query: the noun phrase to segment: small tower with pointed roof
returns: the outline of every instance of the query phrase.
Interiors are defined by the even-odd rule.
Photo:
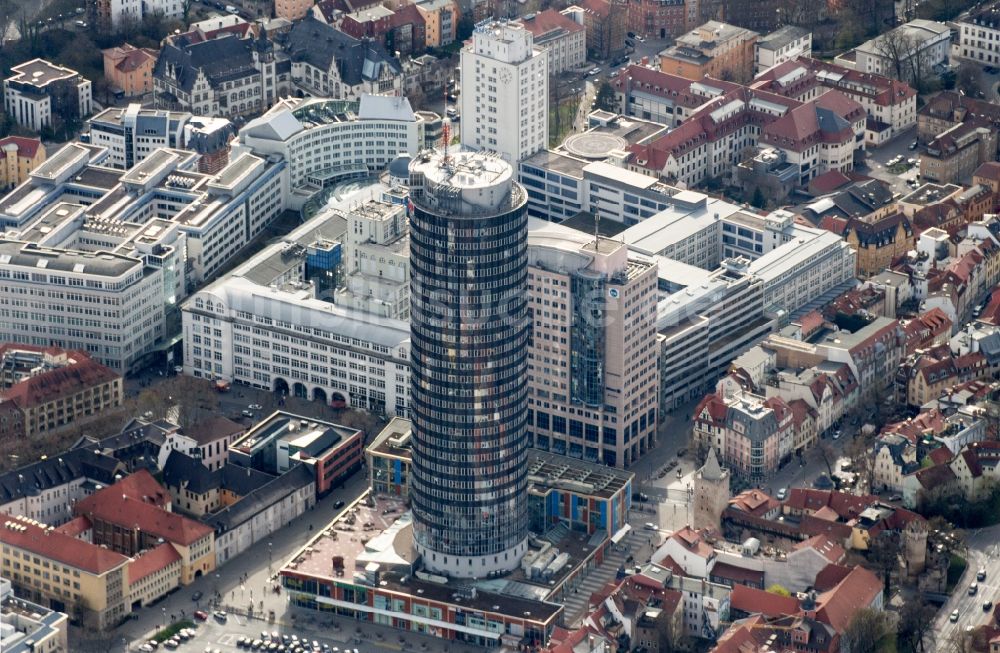
[[[714,447],[709,447],[708,454],[705,464],[695,474],[693,485],[692,509],[693,513],[692,526],[696,529],[710,528],[716,530],[721,530],[721,516],[730,498],[730,476],[729,471],[722,468],[719,463]]]

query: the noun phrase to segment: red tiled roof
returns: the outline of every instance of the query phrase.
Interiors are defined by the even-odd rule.
[[[816,177],[809,182],[808,186],[810,191],[814,194],[823,194],[830,193],[850,183],[852,180],[839,170],[831,170]]]
[[[687,551],[703,558],[706,558],[714,554],[714,548],[704,540],[699,532],[695,531],[688,526],[685,527],[673,533],[670,538],[680,543]]]
[[[531,32],[536,39],[556,30],[563,30],[569,33],[584,31],[586,28],[563,14],[551,8],[531,15],[526,16],[519,21],[527,31]]]
[[[96,386],[121,378],[118,373],[92,359],[83,351],[71,351],[69,356],[77,362],[41,373],[23,380],[0,393],[3,398],[13,400],[23,409],[42,404],[70,395],[76,394],[88,388]]]
[[[717,577],[731,581],[735,586],[741,586],[749,584],[755,586],[764,584],[764,572],[761,570],[755,570],[742,567],[723,562],[718,562],[712,566],[711,575],[713,578]]]
[[[37,139],[19,136],[9,136],[4,138],[0,139],[0,159],[6,158],[6,153],[3,149],[4,146],[11,143],[17,145],[17,157],[33,159],[41,145],[41,141]],[[17,348],[25,348],[20,345],[16,345]]]
[[[81,516],[73,519],[55,528],[56,531],[75,538],[92,528],[90,520],[85,517]]]
[[[155,505],[122,495],[116,484],[96,493],[78,502],[74,508],[75,514],[88,516],[93,522],[98,520],[118,525],[128,529],[137,528],[146,533],[162,538],[166,541],[186,546],[212,533],[212,528],[178,514],[167,511]]]
[[[923,489],[929,490],[943,486],[954,481],[957,477],[948,464],[944,463],[920,469],[913,474]]]
[[[793,597],[788,597],[743,585],[738,584],[733,586],[730,598],[731,609],[737,610],[750,614],[761,614],[768,617],[778,617],[798,614],[800,607],[798,601]]]
[[[137,48],[127,43],[120,46],[102,50],[103,55],[115,62],[115,68],[123,72],[131,72],[148,63],[155,63],[158,56],[158,51],[145,48]]]
[[[946,446],[942,446],[928,452],[928,455],[934,464],[943,464],[949,462],[953,457],[951,452]]]
[[[156,480],[147,469],[140,469],[114,484],[111,488],[107,488],[108,493],[112,489],[118,494],[123,494],[135,499],[161,507],[165,507],[172,502],[172,496]]]
[[[581,0],[575,4],[581,8],[602,18],[606,18],[610,13],[610,3],[605,0]]]
[[[973,176],[988,179],[996,182],[1000,182],[1000,162],[992,161],[988,161],[983,163],[974,171]]]
[[[851,568],[843,565],[831,563],[827,565],[817,573],[814,585],[814,589],[819,592],[823,592],[833,588],[843,580],[851,572]]]
[[[728,506],[749,514],[757,516],[761,516],[775,507],[779,505],[779,502],[760,490],[752,489],[743,492],[730,499]]]
[[[426,25],[426,20],[415,4],[406,4],[395,10],[389,18],[389,24],[391,28],[397,28],[408,24],[419,25]]]
[[[983,322],[995,325],[1000,325],[1000,287],[993,290],[987,305],[981,313],[978,319]]]
[[[845,578],[832,589],[817,596],[817,619],[831,626],[839,633],[843,633],[857,611],[871,605],[883,588],[882,582],[871,572],[860,566],[855,566]]]
[[[57,530],[51,530],[17,517],[8,519],[4,517],[4,524],[0,526],[0,542],[87,572],[98,575],[109,571],[127,563],[129,559],[116,552],[84,542]]]
[[[130,561],[129,566],[129,581],[132,583],[161,570],[173,563],[179,562],[182,558],[171,543],[166,542]]]
[[[711,393],[702,398],[702,399],[696,407],[693,414],[694,421],[701,421],[710,422],[716,424],[724,424],[727,416],[728,409],[722,397],[716,393]],[[705,419],[702,415],[705,411],[709,419]]]
[[[828,537],[824,535],[815,535],[807,539],[794,545],[793,550],[797,551],[801,550],[810,549],[814,550],[824,557],[831,563],[837,563],[841,561],[845,555],[844,548]]]
[[[804,488],[791,488],[788,498],[784,503],[785,506],[802,510],[808,512],[814,512],[828,506],[842,519],[854,518],[870,505],[878,501],[877,497],[870,495],[855,495],[842,492]]]

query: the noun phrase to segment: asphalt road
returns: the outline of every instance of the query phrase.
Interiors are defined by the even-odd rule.
[[[987,599],[996,603],[1000,600],[1000,525],[969,532],[966,540],[968,565],[963,576],[952,595],[937,614],[933,630],[935,634],[935,650],[941,653],[953,653],[956,649],[956,641],[967,635],[967,630],[989,622],[993,610],[983,611],[983,604]],[[978,590],[975,595],[970,595],[968,591],[970,584],[975,581],[977,572],[981,567],[986,569],[986,579],[978,583]],[[957,609],[959,613],[958,622],[951,622],[950,614]]]

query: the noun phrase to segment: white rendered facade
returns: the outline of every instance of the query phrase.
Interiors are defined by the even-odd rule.
[[[917,19],[894,28],[890,33],[869,40],[856,48],[854,69],[863,73],[872,73],[897,78],[897,72],[895,67],[898,62],[902,68],[902,80],[913,82],[912,76],[915,72],[927,76],[934,75],[934,67],[942,64],[947,65],[951,48],[951,30],[946,24],[922,19]]]
[[[129,372],[162,341],[164,333],[163,270],[146,265],[138,258],[106,253],[97,254],[61,249],[54,249],[11,240],[0,240],[0,340],[42,346],[55,346],[86,351],[101,363],[122,374]]]
[[[955,22],[959,29],[958,50],[958,56],[988,65],[995,65],[1000,64],[1000,4],[995,2],[980,9],[974,9],[969,16]]]
[[[806,29],[792,25],[788,25],[778,29],[773,32],[762,37],[755,43],[755,74],[758,74],[786,61],[793,60],[800,56],[807,57],[812,56],[812,32]]]
[[[359,101],[283,99],[262,116],[246,124],[232,143],[232,158],[246,150],[262,156],[280,154],[289,166],[289,188],[295,189],[307,184],[318,186],[341,177],[381,171],[398,155],[404,153],[415,155],[423,143],[423,119],[413,112],[406,97],[363,95]]]
[[[504,22],[483,22],[476,26],[470,43],[461,52],[462,112],[461,145],[472,149],[495,151],[511,165],[548,147],[548,51],[534,47],[532,34],[518,24]]]
[[[338,290],[334,302],[340,306],[399,320],[409,320],[409,238],[406,211],[402,205],[373,200],[348,211],[348,229],[344,244],[343,265],[346,272],[345,288]]]
[[[92,112],[92,83],[73,70],[53,64],[43,59],[35,59],[11,68],[13,75],[4,80],[4,107],[13,120],[23,127],[36,131],[51,125],[54,116],[67,120],[74,118],[82,119]]]
[[[262,287],[243,277],[233,276],[218,281],[193,295],[183,306],[184,372],[195,377],[220,379],[270,390],[280,390],[308,398],[324,397],[373,412],[404,416],[408,415],[409,361],[409,326],[406,322],[382,318],[341,307],[312,297],[311,289],[300,287],[274,288]]]
[[[98,0],[98,4],[102,5],[105,15],[110,16],[111,26],[114,30],[126,23],[136,24],[141,23],[144,18],[155,14],[160,15],[165,19],[179,19],[183,17],[186,0]]]

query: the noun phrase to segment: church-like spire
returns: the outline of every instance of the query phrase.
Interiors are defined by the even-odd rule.
[[[704,479],[713,481],[717,481],[723,479],[723,472],[717,458],[714,447],[709,447],[708,455],[705,463],[701,470],[701,474]]]

